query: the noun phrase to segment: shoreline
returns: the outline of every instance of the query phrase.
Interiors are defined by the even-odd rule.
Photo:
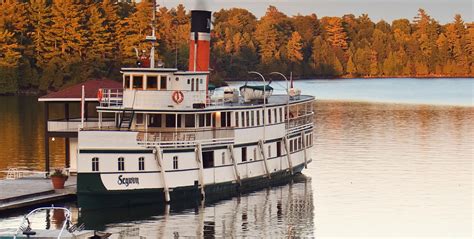
[[[454,108],[474,108],[474,104],[472,105],[464,105],[444,104],[422,103],[405,102],[401,102],[379,101],[375,101],[356,99],[320,99],[316,98],[315,102],[330,103],[349,103],[370,104],[374,104],[381,105],[386,104],[402,106],[428,106],[433,107]]]
[[[313,80],[364,80],[385,79],[431,79],[435,80],[442,79],[474,79],[474,76],[420,76],[397,76],[389,77],[391,76],[388,76],[384,77],[317,77],[305,78],[307,77],[301,78],[294,78],[294,80],[302,81]],[[225,82],[229,81],[230,82],[244,82],[249,80],[237,79],[227,79],[229,80],[225,80]],[[275,81],[283,81],[285,80],[279,78],[274,80]]]
[[[334,78],[328,77],[323,77],[301,78],[296,78],[293,80],[298,81],[323,80],[337,81],[344,80],[371,80],[380,79],[384,80],[389,79],[405,79],[428,80],[452,79],[474,80],[474,76],[420,76],[414,77],[396,76],[394,77],[332,77]],[[37,89],[24,89],[20,90],[16,93],[0,94],[0,96],[34,96],[39,97],[55,91],[49,91],[45,93]],[[245,79],[228,79],[222,82],[245,82],[249,81],[248,79],[244,80]],[[271,81],[284,81],[284,79],[276,78]]]

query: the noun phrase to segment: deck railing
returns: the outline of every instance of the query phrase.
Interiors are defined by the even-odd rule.
[[[314,112],[309,112],[305,114],[291,118],[290,119],[287,125],[287,133],[289,134],[309,128],[311,128],[314,124]]]
[[[100,90],[102,90],[102,99],[100,102],[100,106],[103,107],[119,107],[123,105],[123,89],[109,89],[105,88]]]
[[[81,126],[81,119],[79,118],[73,118],[75,119],[71,119],[65,120],[67,119],[57,120],[49,120],[47,124],[48,124],[48,132],[77,132],[79,127]],[[98,126],[99,123],[97,118],[90,118],[85,121],[84,122],[84,127],[91,128],[99,127]],[[112,119],[107,118],[107,119],[103,118],[105,119],[102,119],[102,126],[111,126],[115,125],[115,121],[112,117]]]
[[[234,129],[224,129],[222,130],[198,130],[178,132],[146,132],[140,131],[137,136],[137,140],[140,145],[145,145],[150,146],[159,145],[162,147],[190,147],[195,146],[198,142],[203,146],[215,145],[217,144],[221,145],[232,144],[234,143]]]

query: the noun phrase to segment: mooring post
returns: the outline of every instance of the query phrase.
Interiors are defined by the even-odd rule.
[[[287,154],[288,166],[292,175],[293,175],[293,168],[292,164],[290,151],[289,148],[288,136],[285,136],[283,140],[284,146],[285,146],[285,150]]]
[[[198,175],[199,185],[200,190],[203,201],[205,198],[205,193],[204,184],[203,171],[202,152],[202,148],[200,143],[198,143],[197,142],[195,151],[196,153],[196,160],[198,165],[199,171]]]
[[[233,164],[234,172],[236,180],[239,184],[240,185],[241,185],[241,181],[240,176],[238,169],[236,160],[234,154],[234,149],[233,145],[229,145],[228,148],[231,160],[232,160]]]
[[[259,145],[260,153],[263,159],[264,165],[265,170],[268,178],[271,179],[271,175],[269,170],[266,156],[264,150],[264,144],[263,140],[259,140]]]
[[[305,134],[304,132],[305,131],[301,132],[302,144],[304,155],[304,164],[306,170],[307,167],[307,154],[306,145]]]
[[[165,170],[163,162],[161,153],[162,153],[161,149],[159,145],[156,145],[154,149],[155,158],[159,167],[159,168],[161,171],[161,176],[163,187],[164,192],[165,196],[165,202],[168,203],[170,202],[170,198],[169,189],[166,180]]]

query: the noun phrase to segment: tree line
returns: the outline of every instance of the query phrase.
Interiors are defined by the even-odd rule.
[[[232,79],[247,79],[249,70],[257,70],[263,72],[279,71],[287,74],[291,71],[296,76],[301,78],[376,77],[431,77],[436,76],[459,77],[474,75],[474,24],[464,22],[460,15],[455,15],[452,23],[440,24],[421,8],[412,20],[404,19],[394,20],[391,24],[384,21],[374,22],[365,14],[357,17],[351,14],[340,17],[328,17],[318,18],[315,14],[288,16],[273,6],[269,6],[264,16],[259,19],[249,11],[237,8],[223,9],[214,13],[214,24],[211,36],[211,79],[215,82]],[[152,34],[150,22],[152,5],[149,0],[138,3],[118,2],[114,0],[0,0],[0,94],[15,94],[23,92],[43,93],[94,78],[120,79],[120,66],[135,66],[137,51],[149,50],[149,44],[144,41],[146,35]],[[157,8],[157,34],[158,38],[156,58],[161,60],[165,67],[176,67],[187,70],[189,46],[190,14],[182,4],[170,9],[163,7]]]

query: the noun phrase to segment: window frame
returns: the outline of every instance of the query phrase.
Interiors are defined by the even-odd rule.
[[[91,163],[92,163],[91,167],[92,165],[92,171],[94,172],[98,172],[100,168],[99,167],[99,158],[97,157],[93,157]]]
[[[124,157],[119,157],[117,160],[118,171],[125,171],[125,164]]]
[[[179,159],[177,155],[173,156],[173,169],[175,169],[175,170],[179,169],[179,161],[178,161]]]
[[[138,160],[138,167],[139,171],[144,171],[145,169],[145,161],[144,159],[146,158],[142,157],[139,157]]]

